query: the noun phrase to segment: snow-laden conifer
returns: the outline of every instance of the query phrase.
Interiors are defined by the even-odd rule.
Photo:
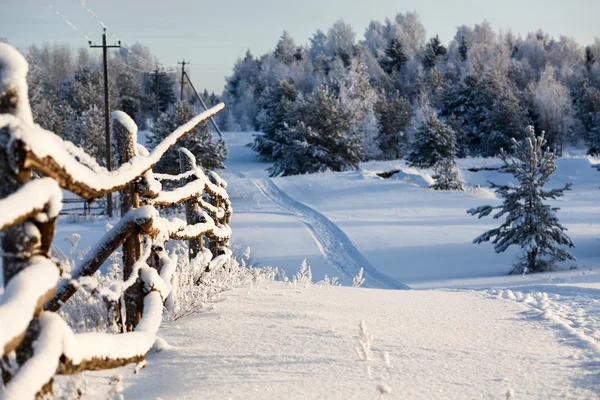
[[[426,104],[423,108],[420,117],[418,111],[413,124],[413,138],[408,158],[409,165],[419,168],[429,168],[434,166],[446,159],[454,159],[456,152],[456,140],[454,132],[445,122],[439,119],[436,112]]]
[[[556,168],[556,155],[551,151],[544,148],[546,141],[543,135],[536,137],[533,127],[529,126],[529,138],[521,142],[513,141],[513,157],[502,151],[500,156],[504,163],[505,172],[513,174],[519,183],[518,187],[511,184],[501,185],[490,183],[500,197],[504,199],[502,205],[496,207],[488,205],[468,210],[469,214],[476,215],[480,218],[491,214],[493,210],[499,210],[494,216],[495,220],[506,215],[505,221],[497,228],[488,231],[473,240],[475,244],[492,240],[497,253],[503,252],[512,245],[520,246],[524,253],[517,261],[512,272],[517,273],[540,272],[552,269],[557,262],[576,259],[573,255],[564,249],[567,247],[574,247],[574,242],[563,232],[567,230],[559,223],[556,213],[559,209],[543,202],[549,199],[556,199],[563,196],[565,190],[570,190],[570,182],[561,188],[548,190],[543,188]]]
[[[435,174],[431,177],[436,181],[429,187],[435,190],[441,190],[464,191],[464,185],[460,178],[456,167],[454,157],[441,160],[435,167]]]

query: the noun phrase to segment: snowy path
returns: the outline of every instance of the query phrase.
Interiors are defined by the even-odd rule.
[[[275,185],[271,179],[261,179],[255,178],[251,180],[262,194],[280,207],[303,221],[312,234],[325,258],[341,273],[346,276],[339,277],[346,282],[351,282],[352,278],[358,274],[360,267],[364,269],[367,284],[372,287],[377,287],[395,289],[409,289],[409,287],[378,271],[370,263],[352,243],[345,233],[335,224],[326,217],[313,209],[293,199]]]
[[[584,348],[570,345],[566,333],[547,321],[531,315],[522,304],[492,298],[481,292],[400,291],[313,286],[302,288],[280,283],[273,283],[249,289],[238,289],[224,294],[225,300],[215,304],[212,311],[166,325],[160,334],[173,348],[149,355],[148,365],[138,376],[125,378],[126,399],[363,399],[378,399],[377,385],[387,384],[393,392],[384,398],[410,399],[505,399],[510,391],[515,399],[567,398],[572,399],[597,399],[600,392],[597,358]],[[372,362],[360,361],[355,351],[358,335],[358,322],[362,319],[374,336]],[[384,352],[389,353],[390,368],[385,367]]]

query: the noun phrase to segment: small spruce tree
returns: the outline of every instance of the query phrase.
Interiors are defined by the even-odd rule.
[[[435,174],[431,177],[436,181],[429,187],[435,190],[465,191],[463,183],[460,179],[456,167],[454,158],[447,158],[440,161],[435,167]]]
[[[443,160],[449,159],[454,160],[456,152],[456,140],[454,132],[451,127],[439,119],[436,112],[426,107],[423,119],[416,128],[414,133],[414,137],[408,157],[408,161],[411,166],[419,168],[427,168],[434,167]]]
[[[513,174],[520,186],[490,184],[499,196],[504,199],[502,205],[495,207],[488,205],[468,210],[469,214],[476,215],[480,218],[488,215],[495,209],[499,210],[493,217],[497,219],[506,215],[506,219],[500,227],[488,231],[473,240],[475,244],[492,240],[497,253],[503,252],[512,245],[520,246],[524,254],[518,258],[512,272],[517,273],[544,272],[553,269],[557,262],[576,259],[564,247],[573,248],[574,244],[565,233],[566,229],[559,223],[556,212],[560,209],[544,204],[544,200],[560,198],[571,187],[571,183],[566,184],[563,188],[547,190],[542,189],[556,169],[556,155],[548,149],[542,149],[546,144],[543,132],[540,137],[536,137],[533,127],[529,126],[529,138],[519,142],[513,139],[513,158],[502,149],[500,156],[504,163],[504,171]]]

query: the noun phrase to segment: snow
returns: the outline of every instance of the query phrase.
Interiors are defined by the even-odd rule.
[[[137,136],[138,129],[137,125],[129,115],[122,111],[113,111],[111,114],[113,120],[118,122],[131,134],[133,139],[133,143],[138,143]]]
[[[409,184],[423,188],[429,188],[435,181],[430,175],[417,170],[413,168],[405,168],[394,174],[389,178],[393,180],[398,180]]]
[[[15,106],[15,116],[28,125],[33,125],[33,119],[30,106],[28,100],[28,87],[26,79],[27,74],[28,64],[23,55],[17,50],[5,43],[0,42],[0,94],[7,89],[12,88],[16,91],[17,98],[17,102]]]
[[[18,374],[9,382],[4,391],[0,393],[1,399],[34,399],[40,387],[49,382],[56,372],[63,349],[62,336],[57,334],[57,330],[62,329],[64,322],[57,314],[45,312],[41,314],[39,319],[41,332],[34,344],[34,354],[20,369]]]
[[[527,307],[512,301],[491,299],[487,293],[434,291],[396,291],[314,286],[298,288],[291,284],[272,283],[232,291],[221,301],[214,303],[211,311],[164,325],[159,335],[174,348],[148,355],[148,365],[137,377],[124,376],[126,399],[160,398],[165,399],[227,398],[231,399],[326,398],[331,399],[376,398],[381,388],[406,399],[503,398],[511,390],[518,399],[557,398],[598,398],[598,383],[588,365],[598,359],[585,348],[573,346],[565,331],[555,330],[551,323],[527,317]],[[372,336],[371,361],[362,361],[356,353],[361,319]]]
[[[398,169],[419,180],[431,171],[411,170],[400,161],[363,163],[358,171],[308,175],[270,179],[264,170],[270,165],[259,162],[245,144],[252,139],[248,133],[225,133],[231,155],[222,177],[229,182],[229,200],[237,212],[231,222],[233,240],[240,248],[250,247],[256,264],[282,267],[291,278],[305,258],[315,281],[336,276],[349,287],[363,267],[366,288],[334,287],[329,284],[271,283],[236,289],[210,302],[209,311],[162,325],[153,343],[156,351],[148,354],[148,365],[134,376],[132,367],[86,375],[92,398],[105,398],[102,389],[116,372],[124,376],[125,399],[258,398],[363,398],[394,396],[401,398],[534,398],[598,398],[600,389],[595,366],[600,355],[600,309],[598,305],[600,275],[597,239],[600,235],[599,173],[590,167],[598,160],[577,156],[560,159],[548,187],[557,187],[574,181],[573,190],[550,204],[561,208],[557,215],[576,244],[577,269],[542,274],[506,276],[516,251],[495,254],[492,246],[472,244],[473,239],[496,225],[498,221],[472,218],[465,210],[487,203],[495,206],[501,203],[487,188],[487,180],[503,184],[513,183],[511,176],[494,170],[470,170],[498,167],[498,160],[474,159],[458,160],[457,165],[468,189],[464,193],[433,191],[411,181],[379,178],[375,173]],[[370,361],[361,361],[357,354],[360,320],[372,336]],[[414,290],[380,290],[393,282],[406,284]],[[103,224],[85,223],[74,226],[90,231],[101,228]],[[226,254],[211,261],[211,269],[218,268],[230,255]],[[57,236],[74,228],[60,222]],[[163,275],[164,290],[168,290],[169,279]]]
[[[0,299],[0,348],[5,349],[9,342],[25,332],[34,314],[38,310],[40,299],[55,288],[59,278],[59,270],[56,264],[47,258],[40,256],[33,256],[30,260],[30,265],[20,272],[9,281]]]
[[[39,222],[46,222],[50,219],[57,217],[62,207],[62,200],[63,196],[59,186],[55,181],[49,178],[43,178],[28,182],[19,188],[19,190],[0,200],[0,208],[2,212],[0,215],[0,228],[9,226],[34,211],[38,212],[36,217]],[[46,206],[46,211],[42,213]]]

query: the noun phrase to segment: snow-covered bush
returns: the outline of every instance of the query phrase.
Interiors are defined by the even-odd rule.
[[[363,276],[364,272],[364,268],[360,268],[359,272],[358,273],[353,279],[352,287],[359,287],[363,285],[365,281],[365,279]]]
[[[312,274],[311,267],[307,263],[305,258],[300,266],[298,271],[294,277],[292,281],[297,284],[305,285],[305,286],[313,284],[312,278]]]

